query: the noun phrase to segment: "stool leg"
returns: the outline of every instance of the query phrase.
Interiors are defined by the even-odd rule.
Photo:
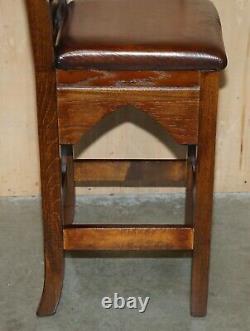
[[[39,141],[40,157],[41,179],[44,237],[44,265],[45,271],[44,286],[40,304],[37,311],[37,316],[46,316],[55,313],[60,297],[62,288],[64,271],[64,259],[62,221],[61,172],[61,164],[59,151],[58,128],[58,121],[56,107],[56,95],[54,79],[50,74],[45,73],[37,74],[38,122]]]
[[[65,225],[69,225],[73,223],[74,219],[75,207],[75,196],[74,173],[74,169],[73,150],[72,145],[62,145],[61,147],[62,163],[62,168],[63,178],[62,182],[63,190],[63,222]]]
[[[213,197],[214,166],[215,152],[216,122],[218,91],[218,73],[205,73],[201,74],[201,90],[199,127],[198,148],[196,172],[196,185],[194,197],[194,244],[192,270],[192,284],[191,307],[191,315],[201,317],[206,315],[207,311],[209,272],[210,246]]]

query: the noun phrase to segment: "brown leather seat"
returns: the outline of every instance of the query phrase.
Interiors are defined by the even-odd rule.
[[[226,67],[227,61],[222,38],[219,16],[213,4],[208,0],[89,0],[77,1],[70,4],[68,13],[56,51],[56,63],[58,68],[71,69],[96,68],[119,69],[132,69],[145,70],[149,69],[162,70],[220,70]]]

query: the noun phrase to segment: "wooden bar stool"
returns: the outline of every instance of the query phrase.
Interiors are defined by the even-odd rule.
[[[227,61],[223,44],[220,21],[216,10],[210,0],[90,0],[67,2],[66,1],[26,0],[29,17],[36,73],[39,135],[44,231],[45,278],[43,293],[37,314],[43,316],[55,313],[60,297],[63,283],[65,251],[83,250],[87,251],[100,250],[187,250],[193,252],[191,310],[192,316],[205,316],[207,309],[209,263],[214,171],[217,102],[219,83],[219,72],[226,67]],[[128,225],[89,226],[73,224],[75,196],[75,187],[83,182],[90,183],[96,182],[135,185],[138,181],[150,186],[169,182],[179,182],[186,186],[186,222],[184,226]],[[187,159],[171,161],[165,160],[74,160],[73,147],[85,134],[106,116],[127,106],[131,106],[149,115],[171,135],[177,143],[188,146]]]

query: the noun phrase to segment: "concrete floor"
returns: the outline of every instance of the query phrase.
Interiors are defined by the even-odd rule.
[[[57,314],[48,318],[36,318],[35,311],[41,294],[43,279],[42,231],[39,200],[35,198],[26,199],[14,198],[0,200],[0,331],[64,331],[93,331],[132,330],[181,331],[190,330],[195,331],[250,330],[250,194],[221,194],[216,197],[213,233],[210,289],[208,317],[200,319],[190,318],[189,311],[190,259],[184,256],[180,257],[163,254],[154,259],[149,255],[145,258],[131,254],[125,258],[119,255],[111,256],[102,254],[93,258],[77,255],[67,256],[63,295]],[[182,193],[169,195],[114,196],[104,197],[96,196],[78,199],[77,206],[77,220],[100,223],[104,220],[112,222],[153,222],[167,223],[182,222],[184,201]],[[133,296],[150,296],[150,302],[144,315],[134,310],[104,310],[101,306],[101,297],[112,296],[115,291],[124,297]]]

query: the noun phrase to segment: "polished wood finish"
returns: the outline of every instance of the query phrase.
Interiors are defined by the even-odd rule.
[[[41,186],[44,233],[44,264],[45,270],[43,291],[40,303],[37,312],[39,316],[49,315],[55,313],[60,298],[63,280],[64,270],[64,259],[63,244],[62,211],[61,182],[61,165],[59,151],[58,120],[56,92],[56,82],[55,71],[52,66],[54,56],[52,44],[52,35],[53,33],[49,13],[48,3],[46,1],[32,0],[26,0],[27,4],[30,24],[35,67],[36,71],[37,110],[40,156]],[[47,40],[47,42],[41,42],[41,40]]]
[[[170,133],[177,142],[181,144],[197,144],[198,130],[199,88],[199,73],[187,72],[142,72],[102,72],[95,70],[77,73],[75,71],[67,72],[57,71],[58,89],[59,135],[61,144],[75,144],[94,126],[106,116],[111,113],[129,106],[144,112],[151,117]]]
[[[103,226],[79,226],[64,228],[64,249],[70,251],[77,250],[96,251],[100,250],[125,251],[129,250],[134,251],[184,250],[192,250],[193,246],[193,230],[191,227],[163,226],[153,227],[155,226],[143,226],[127,225],[123,227]]]
[[[84,71],[72,70],[57,70],[57,81],[59,90],[77,88],[101,88],[105,87],[114,88],[143,88],[144,90],[148,88],[188,88],[199,89],[200,73],[195,71],[128,71],[115,71],[93,70]]]
[[[180,34],[175,24],[170,24],[164,15],[163,23],[174,29],[174,35],[177,39],[172,44],[172,35],[167,35],[166,49],[161,52],[153,46],[149,54],[137,49],[129,49],[125,53],[120,49],[110,47],[108,52],[86,52],[79,58],[82,52],[60,56],[58,46],[62,42],[65,35],[65,21],[72,18],[69,8],[64,0],[47,1],[43,0],[26,0],[29,17],[36,73],[38,126],[40,154],[44,235],[45,280],[43,293],[37,314],[43,316],[54,314],[60,298],[64,272],[64,252],[70,250],[187,250],[193,252],[191,310],[192,316],[205,316],[207,307],[209,265],[212,213],[217,101],[218,95],[219,70],[226,66],[226,58],[220,33],[221,29],[214,7],[207,0],[159,1],[163,7],[174,6],[174,21],[180,15],[189,18],[188,27],[193,26],[193,19],[200,21],[200,17],[192,16],[195,6],[205,10],[202,14],[211,19],[210,25],[202,18],[202,27],[197,35],[191,28],[190,39],[185,37],[185,33]],[[175,226],[163,225],[121,225],[91,226],[74,224],[75,196],[75,186],[80,185],[143,185],[150,186],[181,185],[186,186],[186,225]],[[74,160],[73,145],[107,116],[126,107],[133,108],[145,113],[158,123],[177,143],[189,146],[187,160],[170,161],[162,160]],[[84,58],[88,62],[88,69],[76,67],[76,62],[82,64]],[[107,71],[105,63],[111,65],[116,64],[119,68]],[[73,58],[74,66],[65,68],[65,63]],[[189,41],[198,36],[202,43],[194,44]],[[92,2],[101,7],[105,1],[97,1]],[[158,35],[154,33],[156,39],[152,45],[157,45]],[[155,2],[150,0],[146,3],[155,6]],[[172,46],[177,47],[178,51],[174,53]],[[209,47],[204,49],[204,40]],[[98,70],[93,70],[98,61]],[[161,10],[156,12],[161,16]],[[136,69],[135,64],[141,67]],[[202,49],[203,53],[197,52]]]
[[[180,144],[193,144],[197,143],[198,131],[198,125],[199,89],[167,89],[156,90],[134,89],[134,90],[115,88],[109,89],[110,88],[93,89],[79,90],[75,88],[72,89],[58,90],[58,96],[59,128],[60,144],[74,144],[80,141],[81,137],[109,114],[129,106],[137,109],[146,113],[158,123]]]
[[[74,160],[74,178],[76,185],[95,186],[155,186],[153,187],[162,186],[185,186],[186,175],[187,171],[187,165],[186,160],[163,160],[159,161],[153,160]]]
[[[205,316],[207,311],[208,285],[211,236],[213,197],[214,171],[216,131],[217,102],[218,100],[219,75],[216,71],[212,73],[203,73],[201,81],[201,94],[200,105],[199,128],[198,149],[196,171],[196,186],[194,194],[194,201],[195,205],[194,212],[194,244],[192,274],[192,293],[191,312],[193,316]]]

